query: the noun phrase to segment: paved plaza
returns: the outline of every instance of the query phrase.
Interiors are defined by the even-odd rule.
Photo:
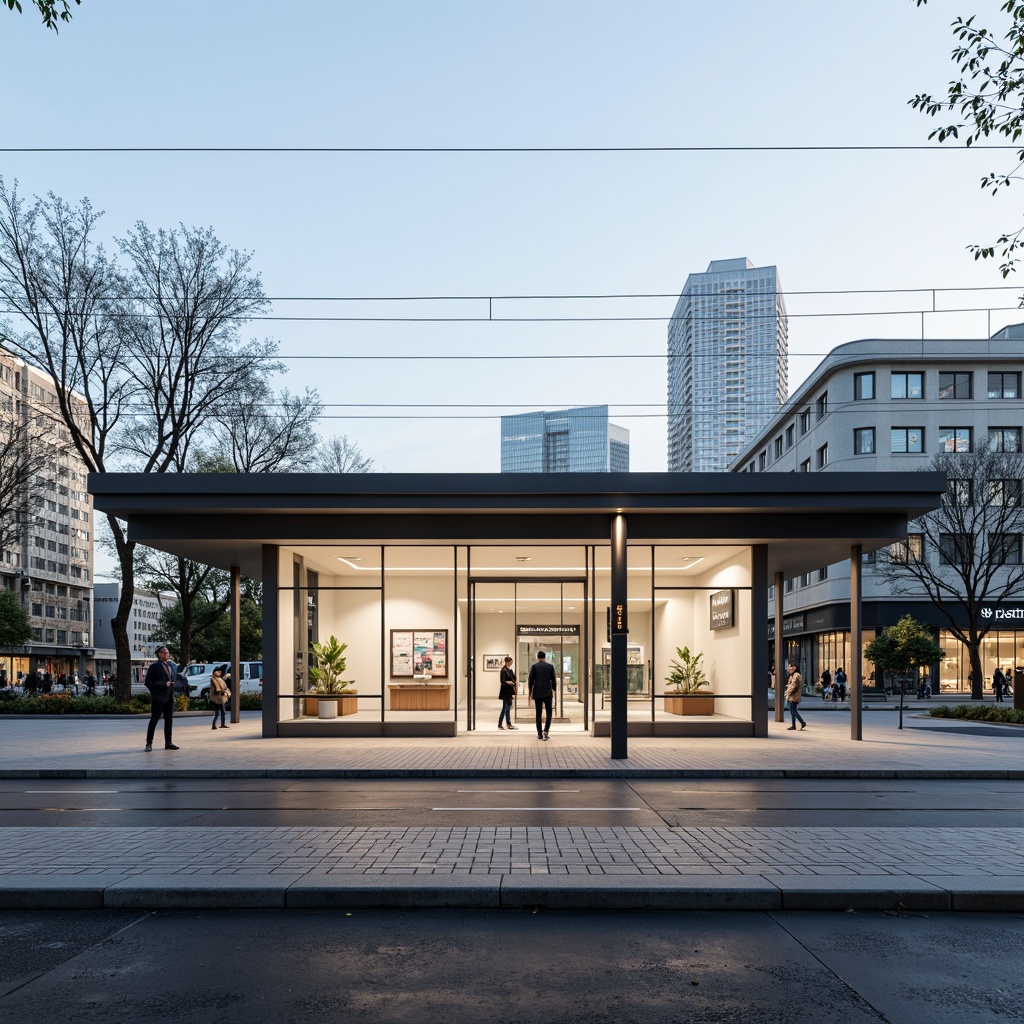
[[[0,828],[0,907],[303,907],[400,906],[742,909],[1024,910],[1024,887],[1019,870],[1024,828],[510,827],[381,828],[351,827],[189,828]],[[0,719],[0,777],[79,781],[86,793],[93,780],[135,777],[540,777],[924,777],[1024,779],[1024,728],[934,720],[909,712],[900,731],[895,711],[865,711],[863,741],[850,740],[848,712],[807,712],[809,727],[797,733],[771,721],[767,739],[630,739],[628,760],[611,761],[608,741],[556,730],[547,744],[525,731],[481,733],[449,739],[262,739],[258,714],[245,715],[232,729],[212,731],[206,716],[176,719],[177,751],[143,752],[144,721],[125,719]]]

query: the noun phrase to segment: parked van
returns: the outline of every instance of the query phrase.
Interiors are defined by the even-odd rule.
[[[241,681],[237,689],[231,678],[231,663],[191,663],[182,670],[192,688],[193,695],[202,698],[208,698],[213,671],[219,667],[232,691],[236,690],[241,693],[262,693],[262,662],[244,661],[239,664]]]

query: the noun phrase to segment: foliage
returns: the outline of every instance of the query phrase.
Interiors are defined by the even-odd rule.
[[[193,599],[191,611],[191,625],[186,629],[181,601],[161,610],[157,632],[160,639],[176,652],[182,652],[182,660],[204,662],[227,660],[230,649],[230,615],[225,606],[225,601],[214,602],[204,597]],[[242,593],[239,612],[240,661],[260,660],[262,656],[262,611],[252,596]],[[188,654],[184,654],[184,639],[186,635],[190,638]]]
[[[909,557],[907,546],[899,544],[879,553],[875,571],[895,594],[925,593],[945,620],[945,627],[968,651],[973,674],[972,697],[982,698],[981,642],[996,620],[983,617],[983,606],[1017,597],[1024,591],[1024,565],[1003,558],[1003,547],[1024,531],[1024,500],[1020,482],[1024,476],[1024,453],[994,451],[979,438],[975,453],[938,453],[925,469],[944,473],[950,483],[941,507],[912,522],[909,532],[921,534],[921,557]]]
[[[943,142],[961,139],[967,147],[991,136],[1000,137],[1015,145],[1024,133],[1024,0],[1003,0],[999,9],[1010,21],[1002,35],[976,23],[977,16],[957,17],[951,26],[956,42],[951,57],[960,75],[948,83],[946,96],[937,99],[928,93],[920,93],[908,101],[912,107],[934,118],[945,111],[954,112],[959,119],[936,129],[927,137]],[[1002,261],[1000,269],[1004,278],[1015,269],[1018,251],[1024,244],[1023,226],[999,237],[994,244],[968,246],[976,260],[994,257],[998,254]],[[1015,152],[1016,165],[1012,169],[990,172],[982,177],[980,186],[994,194],[1019,178],[1024,159],[1024,147]],[[915,0],[918,7],[923,6],[928,0]]]
[[[136,695],[127,703],[108,696],[76,696],[60,693],[32,697],[20,695],[13,691],[0,691],[0,715],[150,715],[151,706],[148,695]],[[176,697],[175,710],[212,711],[213,706],[207,699],[190,698],[186,708],[185,697]],[[240,711],[260,711],[262,707],[262,693],[241,693],[239,697]]]
[[[877,668],[890,671],[905,677],[918,667],[932,664],[943,656],[943,650],[935,645],[930,630],[906,614],[894,625],[885,629],[865,647],[864,658],[874,663]]]
[[[930,709],[929,713],[932,717],[976,721],[985,721],[1024,725],[1024,710],[995,705],[964,704],[953,706],[942,705]]]
[[[333,633],[325,643],[312,643],[309,650],[317,662],[310,669],[310,680],[317,692],[326,693],[341,693],[354,692],[351,688],[352,680],[342,680],[341,677],[347,669],[347,659],[343,656],[348,644],[340,644]]]
[[[704,654],[696,652],[691,653],[688,647],[676,648],[677,660],[672,660],[669,664],[670,674],[664,679],[674,693],[694,694],[700,692],[703,687],[711,685],[700,666]]]
[[[40,11],[43,26],[59,32],[58,21],[70,22],[72,18],[70,3],[81,5],[82,0],[29,0]],[[21,0],[0,0],[0,3],[5,3],[10,10],[17,10],[20,14],[23,10]]]
[[[316,458],[315,469],[321,472],[341,474],[350,473],[369,473],[373,470],[374,460],[365,456],[358,445],[345,435],[330,437],[325,440]]]
[[[33,631],[30,618],[20,605],[17,597],[12,591],[0,590],[0,647],[17,647],[28,643],[32,639]]]

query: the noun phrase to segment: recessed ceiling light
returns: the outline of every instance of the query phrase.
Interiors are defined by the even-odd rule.
[[[515,560],[519,562],[527,562],[533,559],[531,556],[515,556]]]

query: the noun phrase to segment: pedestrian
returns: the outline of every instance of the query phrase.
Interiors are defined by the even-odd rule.
[[[502,729],[507,728],[511,730],[518,728],[512,724],[510,714],[512,705],[516,692],[516,675],[512,666],[514,661],[510,656],[506,656],[500,674],[500,683],[499,698],[502,702],[502,708],[499,715],[498,728]]]
[[[834,684],[836,691],[837,699],[841,702],[846,701],[847,681],[847,677],[843,667],[839,666],[836,671],[834,678]]]
[[[170,658],[170,652],[166,646],[159,646],[156,651],[157,660],[148,667],[144,683],[151,695],[151,717],[147,731],[145,751],[152,751],[152,745],[157,723],[163,716],[164,726],[165,749],[172,750],[180,749],[172,740],[175,680],[177,672],[176,667]]]
[[[827,701],[832,699],[833,694],[832,687],[832,675],[827,665],[822,672],[820,678],[823,699]]]
[[[792,725],[787,730],[794,731],[798,720],[802,731],[807,726],[799,712],[798,706],[802,697],[803,679],[795,664],[789,663],[788,668],[788,680],[785,695],[791,714]]]
[[[95,677],[91,671],[87,671],[84,677],[84,681],[86,689],[86,694],[89,696],[95,696],[96,690],[96,681]]]
[[[221,721],[221,728],[230,728],[226,723],[225,714],[226,705],[231,696],[231,692],[226,682],[221,667],[213,669],[210,685],[209,699],[213,705],[213,719],[212,728],[216,731],[218,715]]]
[[[556,678],[553,666],[546,661],[546,652],[537,651],[537,660],[531,668],[528,677],[529,697],[535,703],[536,713],[536,725],[539,739],[548,740]],[[547,712],[542,729],[542,710]]]
[[[993,690],[995,697],[995,701],[999,703],[1003,702],[1004,689],[1005,683],[1005,677],[1001,669],[997,666],[993,674]]]

